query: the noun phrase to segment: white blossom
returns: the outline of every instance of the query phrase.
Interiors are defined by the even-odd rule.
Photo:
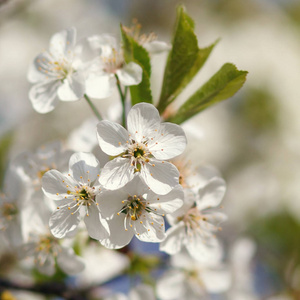
[[[185,299],[192,300],[207,299],[208,293],[221,293],[226,291],[230,287],[231,281],[230,273],[220,262],[218,258],[212,258],[204,262],[195,261],[192,259],[185,253],[180,253],[171,257],[171,264],[174,268],[168,271],[157,281],[157,293],[161,300],[178,300]]]
[[[3,192],[0,193],[0,229],[2,233],[10,245],[15,246],[19,245],[23,242],[25,238],[24,233],[24,229],[22,225],[28,215],[28,210],[25,211],[27,201],[31,194],[26,191],[25,186],[21,178],[14,169],[10,166],[5,176]]]
[[[226,220],[226,215],[220,212],[211,211],[211,208],[219,205],[225,193],[225,184],[224,180],[218,177],[214,177],[208,181],[206,185],[199,189],[197,196],[191,191],[185,191],[185,198],[183,206],[172,214],[168,216],[168,221],[172,226],[168,229],[166,238],[160,245],[160,250],[172,255],[179,252],[185,247],[191,256],[196,260],[203,261],[212,256],[222,256],[222,251],[218,241],[214,233],[220,229],[219,223]]]
[[[86,92],[88,96],[95,98],[106,98],[110,96],[114,87],[116,86],[116,76],[122,85],[127,86],[136,85],[141,82],[143,70],[137,63],[131,62],[126,64],[124,60],[123,53],[116,39],[112,36],[106,34],[88,37],[82,44],[84,61],[86,61],[87,76],[86,81]]]
[[[40,191],[42,184],[42,178],[44,174],[48,171],[52,169],[56,169],[63,173],[68,172],[68,163],[71,156],[74,152],[70,150],[65,149],[60,141],[52,141],[54,142],[49,142],[37,148],[35,152],[26,151],[18,155],[13,162],[15,168],[25,181],[26,180],[27,184],[33,186],[36,192]]]
[[[103,216],[110,218],[108,222],[110,230],[110,235],[101,242],[105,247],[112,248],[120,248],[128,244],[134,235],[141,241],[150,242],[161,242],[165,237],[165,229],[164,218],[165,214],[171,213],[178,209],[182,204],[183,192],[181,186],[179,185],[166,195],[158,195],[152,192],[141,180],[137,175],[132,181],[119,190],[109,191],[111,190],[104,191],[100,194],[97,197]]]
[[[133,179],[136,172],[154,192],[158,194],[167,194],[179,183],[179,173],[176,167],[165,160],[171,159],[181,154],[184,150],[186,146],[186,137],[181,127],[175,124],[169,123],[161,123],[159,114],[157,110],[153,105],[145,103],[139,103],[132,107],[128,114],[127,121],[128,131],[120,125],[106,120],[100,122],[97,127],[97,133],[100,146],[103,152],[109,155],[116,157],[105,165],[102,171],[100,182],[105,188],[114,190],[120,188]]]
[[[148,34],[141,34],[141,25],[136,19],[134,20],[133,21],[133,25],[130,27],[122,26],[123,30],[128,34],[132,36],[135,41],[142,46],[151,54],[157,54],[162,53],[168,51],[172,48],[171,45],[165,42],[157,40],[157,35],[153,32],[147,35]]]
[[[49,222],[50,228],[53,235],[58,238],[63,238],[68,234],[76,230],[81,218],[80,213],[82,209],[85,213],[84,221],[90,236],[95,239],[100,240],[104,238],[108,234],[106,221],[102,219],[95,196],[100,193],[101,189],[99,181],[100,166],[98,161],[93,154],[80,152],[72,155],[69,164],[69,172],[67,176],[56,170],[49,170],[42,178],[43,191],[47,197],[57,201],[58,204],[57,209],[52,215]]]
[[[80,99],[85,94],[85,80],[82,68],[82,63],[79,56],[81,49],[80,47],[76,47],[76,31],[74,27],[54,34],[50,40],[49,51],[44,51],[36,57],[28,72],[28,80],[34,84],[29,93],[29,97],[35,110],[41,113],[47,113],[53,110],[57,104],[59,99],[63,101],[74,101]]]
[[[125,295],[121,293],[118,293],[111,296],[105,297],[104,300],[154,300],[156,299],[152,287],[146,284],[139,284],[138,286],[130,290],[128,297]]]
[[[36,268],[41,273],[50,276],[54,275],[55,271],[55,266],[56,262],[62,271],[69,275],[73,275],[81,272],[84,268],[84,263],[81,258],[76,255],[75,254],[72,248],[62,246],[59,240],[57,239],[49,232],[48,234],[39,235],[35,235],[29,243],[23,245],[19,249],[19,257],[22,258],[33,256]]]
[[[82,238],[84,241],[82,247],[81,255],[83,260],[85,264],[85,268],[76,278],[76,285],[81,287],[85,287],[89,285],[99,285],[108,281],[120,275],[128,268],[130,264],[130,260],[128,256],[118,251],[113,251],[104,247],[103,247],[96,242],[89,242],[87,248],[86,246],[87,240],[81,235],[85,232],[81,232],[80,235],[76,237],[78,242],[82,242]],[[94,267],[98,265],[102,267]]]

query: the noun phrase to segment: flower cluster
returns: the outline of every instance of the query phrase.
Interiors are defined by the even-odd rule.
[[[124,86],[130,86],[139,84],[142,79],[142,75],[143,71],[140,65],[134,62],[126,64],[124,59],[123,52],[120,45],[113,36],[106,34],[88,37],[77,41],[75,28],[71,28],[57,33],[53,35],[50,41],[49,50],[43,52],[36,57],[28,72],[28,80],[34,84],[30,90],[29,97],[35,110],[40,113],[47,113],[53,110],[58,103],[58,100],[65,101],[75,101],[80,99],[85,96],[100,99],[109,97],[118,80]],[[161,42],[156,42],[160,47],[154,46],[154,53],[168,50],[169,46],[165,43]]]
[[[68,138],[71,150],[66,150],[62,142],[54,142],[43,145],[34,152],[27,151],[18,155],[9,167],[0,201],[0,240],[13,249],[13,255],[21,259],[29,260],[38,272],[51,277],[60,272],[69,275],[80,273],[90,278],[100,270],[95,270],[94,262],[99,261],[99,252],[105,253],[125,247],[126,259],[114,256],[106,260],[123,263],[116,268],[120,273],[135,258],[131,251],[134,242],[159,243],[159,251],[172,255],[171,264],[172,270],[167,270],[157,282],[157,295],[163,300],[198,299],[208,292],[216,293],[225,291],[230,286],[230,276],[222,261],[223,251],[222,246],[215,234],[220,230],[220,223],[226,220],[226,215],[218,210],[226,190],[225,182],[216,170],[191,160],[186,164],[188,153],[188,134],[179,123],[169,122],[168,112],[161,108],[166,104],[153,105],[147,97],[150,72],[145,65],[150,65],[151,54],[173,49],[170,45],[155,40],[155,35],[139,35],[139,23],[135,27],[122,27],[123,43],[131,43],[128,49],[109,34],[97,35],[76,41],[76,30],[72,28],[55,34],[51,39],[49,49],[36,57],[28,72],[28,80],[34,84],[29,93],[33,108],[40,113],[47,113],[54,109],[59,101],[73,101],[85,98],[97,117],[97,121],[87,122]],[[117,85],[122,106],[122,122],[114,122],[121,117],[103,119],[89,98],[108,98]],[[129,291],[129,299],[155,299],[154,290],[143,284]],[[128,299],[123,293],[112,296],[101,295],[102,299]],[[104,277],[103,282],[116,273],[110,269]],[[176,91],[171,91],[166,103],[176,96]],[[86,250],[89,246],[102,250],[90,252]],[[128,87],[136,86],[130,92],[131,100],[128,94]],[[181,90],[186,83],[185,78],[182,83]],[[218,282],[215,287],[212,278]],[[133,58],[135,52],[140,53]]]

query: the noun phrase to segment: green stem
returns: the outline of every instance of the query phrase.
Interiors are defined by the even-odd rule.
[[[89,98],[86,94],[84,94],[84,98],[88,101],[87,102],[91,108],[98,119],[100,122],[102,119],[102,118],[99,112]]]
[[[126,101],[127,87],[125,87],[125,89],[124,94],[122,91],[120,82],[118,77],[115,73],[115,76],[117,83],[118,90],[119,92],[122,105],[122,123],[123,127],[126,127]]]

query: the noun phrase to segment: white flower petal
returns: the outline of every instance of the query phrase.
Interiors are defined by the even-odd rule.
[[[223,198],[226,190],[226,185],[225,181],[221,178],[217,177],[213,177],[203,188],[199,189],[199,198],[196,202],[198,209],[203,209],[211,207],[215,207],[219,205]]]
[[[124,195],[132,195],[130,196],[137,195],[143,195],[149,193],[149,188],[145,183],[140,177],[138,172],[137,172],[135,173],[134,174],[134,178],[127,184],[126,184],[122,190],[124,191]]]
[[[74,189],[74,185],[76,185],[76,184],[68,175],[68,177],[63,175],[63,174],[56,170],[51,170],[47,172],[46,172],[42,178],[42,189],[45,195],[50,198],[56,200],[61,200],[65,199],[65,197],[72,199],[72,196],[67,192]]]
[[[214,229],[215,227],[216,229],[215,225],[218,225],[223,222],[227,220],[229,218],[224,213],[220,212],[214,212],[210,213],[205,213],[204,216],[206,220],[207,221],[202,221],[205,222],[206,226],[208,226],[212,225]],[[210,228],[208,229],[213,230],[209,227],[206,228]]]
[[[125,230],[124,224],[125,220],[125,214],[116,215],[114,217],[107,221],[109,226],[110,234],[107,238],[100,240],[101,244],[107,248],[112,249],[118,249],[123,247],[128,244],[131,240],[134,234],[133,230],[131,229],[129,225],[127,225]]]
[[[123,203],[122,205],[122,201],[127,199],[128,195],[124,189],[121,189],[112,191],[108,190],[105,190],[96,196],[97,201],[99,204],[99,208],[101,212],[101,215],[105,218],[110,218],[121,210],[124,205]]]
[[[27,78],[29,82],[34,83],[47,80],[47,78],[52,77],[52,75],[51,70],[49,73],[49,63],[53,60],[48,52],[44,52],[40,54],[34,59],[34,61],[30,66],[27,74]]]
[[[85,92],[85,85],[84,78],[81,72],[76,72],[66,78],[60,86],[57,91],[58,98],[63,101],[74,101],[78,100],[83,97],[83,96]]]
[[[164,195],[168,193],[175,187],[179,184],[179,173],[176,167],[172,164],[168,162],[164,162],[152,159],[151,158],[150,164],[145,164],[141,169],[141,176],[152,191],[160,195]]]
[[[129,295],[129,299],[132,300],[155,300],[154,292],[152,287],[148,285],[144,284],[141,284],[137,286],[137,287],[130,291]]]
[[[165,42],[161,41],[154,40],[154,41],[143,44],[143,47],[151,54],[158,54],[167,51],[171,50],[171,45]]]
[[[60,81],[56,80],[48,80],[50,81],[46,81],[33,85],[29,92],[29,97],[33,106],[33,107],[37,112],[42,113],[47,113],[53,110],[57,104],[58,103],[57,92],[58,89],[61,83]]]
[[[36,263],[37,270],[41,273],[45,275],[50,276],[54,275],[55,271],[55,261],[53,256],[52,253],[43,253],[39,252],[38,259]]]
[[[69,51],[73,49],[75,45],[76,39],[76,29],[72,27],[66,30],[64,30],[55,34],[51,37],[49,48],[51,54],[53,54],[55,58],[61,58],[69,55]]]
[[[49,226],[51,231],[54,236],[58,238],[62,238],[66,236],[69,232],[76,230],[78,225],[80,221],[80,215],[78,211],[76,212],[77,207],[75,204],[75,208],[68,209],[68,206],[62,207],[58,209],[54,212],[50,218],[49,222]]]
[[[184,285],[185,281],[185,277],[183,272],[176,270],[171,270],[173,271],[166,272],[164,276],[158,280],[157,285],[157,293],[159,297],[163,300],[185,299],[188,300],[188,298],[184,298],[185,291],[185,287]]]
[[[84,217],[84,221],[88,231],[89,236],[94,239],[98,240],[102,240],[103,239],[108,235],[108,230],[107,232],[108,226],[106,222],[106,221],[101,218],[100,213],[98,207],[95,203],[91,203],[91,204],[88,208],[88,213],[89,214]]]
[[[146,103],[140,103],[133,106],[129,112],[127,118],[127,127],[130,134],[134,137],[136,141],[141,142],[143,139],[143,135],[149,139],[155,137],[160,127],[160,117],[157,109],[153,105]]]
[[[212,262],[217,263],[221,258],[223,254],[222,248],[216,238],[212,236],[208,239],[203,239],[201,235],[197,234],[197,232],[193,232],[195,233],[191,236],[188,236],[185,245],[190,255],[196,260],[205,264],[206,263],[210,263]]]
[[[36,251],[37,243],[35,242],[32,242],[24,244],[16,249],[18,258],[21,259],[28,257],[30,257],[34,255]]]
[[[171,159],[183,153],[186,147],[187,141],[185,134],[182,128],[178,125],[170,123],[162,123],[159,130],[157,138],[152,141],[154,142],[149,142],[149,149],[155,158],[163,160],[164,159]]]
[[[69,167],[71,176],[77,181],[83,184],[93,183],[96,179],[97,180],[100,174],[100,164],[96,157],[91,153],[77,152],[72,155],[69,162]]]
[[[111,96],[113,89],[115,85],[115,78],[110,76],[109,74],[99,74],[91,72],[88,76],[86,80],[86,94],[90,97],[94,98],[99,99],[107,98]]]
[[[129,137],[127,130],[120,125],[116,123],[108,121],[109,120],[106,120],[99,122],[97,126],[97,135],[100,146],[103,152],[107,154],[112,156],[116,156],[126,151],[127,147],[126,144],[126,140],[127,142]]]
[[[57,258],[57,263],[62,270],[64,272],[69,275],[74,275],[84,270],[85,266],[85,265],[82,259],[76,255],[75,254],[72,248],[66,248],[62,247],[60,252],[59,250]]]
[[[182,248],[185,243],[186,237],[185,226],[183,222],[181,222],[177,224],[168,229],[166,233],[166,237],[165,240],[160,243],[160,251],[163,251],[171,255],[173,255],[179,252]]]
[[[7,198],[4,202],[10,201],[15,202],[17,199],[24,198],[24,188],[26,189],[25,185],[24,184],[24,180],[22,176],[20,176],[16,169],[13,165],[10,165],[7,170],[5,175],[3,187],[3,191]]]
[[[164,240],[165,238],[165,226],[163,217],[150,213],[146,213],[145,214],[141,214],[143,215],[135,221],[132,222],[133,227],[137,238],[142,241],[149,242],[160,242]]]
[[[22,231],[22,222],[19,215],[9,222],[8,226],[3,232],[4,235],[10,243],[10,245],[14,247],[19,246],[23,243],[24,243],[24,235]],[[0,216],[0,222],[1,220],[1,214]]]
[[[172,213],[178,209],[182,206],[184,197],[184,193],[182,188],[179,184],[178,186],[174,188],[171,192],[165,195],[159,195],[159,196],[155,194],[151,191],[148,192],[147,201],[151,202],[148,206],[153,209],[155,209],[157,213],[162,214],[168,214]]]
[[[212,293],[220,293],[225,291],[229,289],[231,282],[231,278],[230,273],[228,270],[224,269],[218,269],[214,270],[210,269],[206,269],[201,272],[201,279],[203,283],[207,290],[208,291]]]
[[[176,224],[178,221],[178,219],[182,218],[188,211],[190,209],[194,206],[194,197],[192,198],[187,197],[186,194],[190,191],[185,189],[184,192],[185,196],[184,201],[182,206],[174,212],[173,213],[166,216],[168,221],[171,225]]]
[[[131,62],[127,64],[122,68],[116,71],[116,75],[117,74],[121,84],[125,86],[127,86],[138,85],[142,80],[143,69],[137,64],[133,62]]]
[[[134,178],[134,175],[133,168],[131,165],[129,160],[124,158],[119,157],[109,162],[103,167],[100,177],[100,184],[102,184],[106,189],[115,190],[122,187]]]

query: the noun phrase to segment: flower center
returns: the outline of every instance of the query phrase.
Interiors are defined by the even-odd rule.
[[[72,194],[75,195],[74,201],[75,200],[82,205],[89,205],[89,204],[90,201],[94,201],[95,197],[95,194],[94,189],[88,186],[82,186],[80,185],[79,187],[75,187],[76,190],[74,192],[70,191],[67,191],[68,194]]]
[[[42,236],[36,248],[36,251],[39,252],[44,252],[49,253],[53,250],[53,246],[57,245],[58,244],[56,240],[53,238],[49,236]]]
[[[44,58],[41,60],[37,60],[40,65],[39,70],[44,73],[51,76],[63,81],[68,75],[76,71],[72,68],[72,64],[68,59],[64,58],[57,60],[48,60]]]
[[[133,153],[133,155],[135,158],[139,158],[144,156],[145,152],[143,149],[137,148],[136,148]]]
[[[141,34],[141,25],[138,21],[137,19],[134,19],[132,23],[133,23],[131,27],[129,27],[123,26],[124,31],[128,34],[132,36],[140,45],[151,42],[157,39],[157,35],[155,33],[151,32],[151,33],[147,35],[145,34]]]
[[[187,230],[195,230],[200,227],[200,222],[201,220],[206,221],[206,220],[205,216],[201,214],[201,212],[196,208],[198,207],[193,207],[181,218],[179,218],[179,222],[181,220],[183,220],[187,227]]]
[[[144,163],[149,163],[149,159],[151,156],[151,154],[146,143],[138,143],[133,140],[131,140],[131,144],[129,144],[128,149],[122,156],[123,158],[127,158],[131,159],[131,165],[134,166],[135,172],[140,172],[141,170],[142,165],[146,164]]]
[[[108,73],[115,74],[117,70],[122,68],[124,64],[124,61],[122,53],[117,51],[115,48],[112,48],[112,49],[110,53],[106,55],[102,55],[101,58],[104,65],[103,70]]]
[[[125,204],[123,207],[120,212],[126,214],[130,219],[134,221],[139,219],[145,209],[147,212],[146,204],[146,200],[141,196],[133,195],[135,196],[129,196],[126,201],[125,199],[121,202]]]
[[[41,266],[44,265],[49,255],[56,257],[61,250],[61,249],[57,239],[56,240],[53,236],[47,235],[43,235],[45,236],[41,236],[35,248],[36,256],[36,263],[40,264]]]

